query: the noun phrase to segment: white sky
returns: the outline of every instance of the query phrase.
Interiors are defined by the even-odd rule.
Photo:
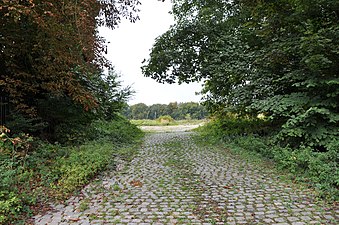
[[[179,85],[175,84],[160,84],[151,78],[147,78],[142,75],[141,68],[143,59],[148,59],[150,51],[154,42],[155,38],[167,31],[170,25],[174,23],[173,17],[168,13],[171,9],[171,1],[162,2],[157,0],[141,0],[140,12],[139,15],[140,19],[135,24],[128,21],[124,21],[114,30],[103,28],[99,29],[100,35],[110,42],[108,45],[108,53],[106,56],[115,66],[116,70],[121,73],[124,86],[131,85],[136,92],[129,102],[129,104],[144,103],[148,105],[159,103],[166,104],[176,101],[179,102],[187,102],[191,101],[198,102],[201,97],[194,94],[201,90],[201,85],[196,83]]]

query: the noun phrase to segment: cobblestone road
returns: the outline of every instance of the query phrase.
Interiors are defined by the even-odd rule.
[[[229,154],[224,150],[213,147],[206,147],[195,144],[190,133],[183,132],[175,133],[157,133],[148,135],[143,146],[135,159],[128,165],[120,164],[117,171],[107,172],[82,190],[82,195],[69,199],[65,205],[53,205],[54,210],[43,216],[39,215],[35,216],[34,220],[36,224],[60,225],[67,224],[137,224],[141,225],[154,224],[278,224],[282,225],[287,224],[297,225],[306,224],[339,224],[339,211],[323,204],[313,202],[311,194],[282,181],[275,175],[268,170],[247,162]]]

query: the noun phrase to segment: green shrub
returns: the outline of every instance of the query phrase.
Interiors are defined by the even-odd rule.
[[[140,130],[133,124],[124,118],[116,115],[114,120],[107,121],[103,120],[94,120],[91,124],[87,125],[79,124],[67,124],[65,123],[60,125],[56,128],[58,135],[58,142],[65,146],[82,144],[91,141],[101,139],[103,138],[116,143],[124,143],[133,142],[134,138],[139,138],[141,134]]]
[[[267,143],[267,141],[264,141],[263,138],[259,138],[252,136],[248,136],[246,137],[238,137],[233,140],[234,143],[238,146],[242,148],[252,152],[256,152],[263,156],[264,156],[270,159],[274,158],[274,153]]]
[[[65,198],[74,191],[86,184],[97,174],[106,168],[108,164],[113,163],[112,159],[114,155],[118,155],[126,159],[130,159],[136,151],[135,146],[143,134],[136,126],[121,118],[110,122],[104,121],[97,121],[91,125],[88,129],[82,132],[87,133],[86,143],[78,146],[62,146],[58,144],[51,144],[37,140],[33,141],[29,136],[25,135],[18,137],[11,137],[8,133],[0,135],[0,224],[5,224],[12,221],[24,220],[25,216],[30,215],[30,206],[35,205],[38,199],[41,203],[50,198],[56,198],[60,199]]]
[[[257,136],[263,136],[273,132],[269,125],[269,122],[262,119],[251,117],[253,118],[247,117],[240,117],[230,114],[223,117],[219,117],[215,118],[208,123],[203,126],[202,129],[199,129],[201,134],[209,139],[223,140],[225,141],[234,139],[235,137],[248,136],[254,135]]]
[[[161,116],[157,119],[157,123],[158,121],[161,125],[162,124],[168,125],[174,121],[174,119],[169,115],[163,115],[165,116]]]
[[[339,175],[338,164],[339,158],[336,150],[325,152],[315,152],[309,147],[302,146],[296,149],[293,149],[289,147],[282,147],[274,143],[273,141],[255,137],[238,137],[233,142],[236,146],[240,146],[243,150],[258,153],[266,158],[273,159],[277,168],[287,171],[297,180],[302,182],[318,190],[319,196],[335,201],[339,200]]]
[[[14,192],[0,191],[0,224],[3,224],[10,221],[9,218],[14,215],[21,211],[22,207],[22,204],[19,196],[15,193]]]
[[[295,175],[296,179],[305,182],[314,187],[318,190],[320,195],[329,199],[338,201],[339,197],[339,176],[338,163],[339,159],[338,155],[337,150],[333,149],[327,152],[315,152],[309,147],[302,146],[298,149],[284,148],[275,146],[274,151],[274,159],[278,167],[287,170]],[[272,146],[266,146],[269,148]]]
[[[276,167],[289,172],[296,180],[303,182],[317,190],[320,196],[337,202],[339,198],[339,172],[338,168],[339,156],[338,152],[339,146],[339,142],[335,140],[328,144],[329,147],[327,152],[317,152],[312,148],[308,146],[301,146],[298,148],[280,146],[276,141],[275,137],[266,135],[262,137],[258,136],[258,132],[254,128],[253,122],[249,120],[249,127],[247,131],[254,131],[242,136],[246,122],[243,120],[238,120],[240,124],[236,124],[236,120],[224,121],[226,120],[216,120],[199,129],[200,134],[203,138],[211,143],[222,143],[228,145],[233,150],[238,150],[258,154],[261,156],[274,161]],[[259,125],[258,130],[262,129]]]
[[[115,120],[110,122],[109,122],[98,120],[100,121],[95,121],[91,126],[93,127],[92,131],[93,133],[87,135],[92,138],[89,140],[104,139],[105,139],[113,142],[117,144],[119,143],[122,144],[131,143],[140,138],[144,135],[143,134],[139,128],[125,119],[121,117],[120,117]]]
[[[115,144],[111,143],[94,142],[89,144],[83,145],[78,148],[74,147],[69,149],[69,156],[60,158],[55,162],[54,173],[58,175],[59,178],[55,187],[61,195],[69,193],[84,185],[95,175],[100,171],[104,169],[111,160],[113,154],[116,150],[114,149],[114,145]]]

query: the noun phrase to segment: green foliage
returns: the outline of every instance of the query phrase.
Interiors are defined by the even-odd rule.
[[[52,0],[47,3],[36,0],[30,1],[0,1],[0,68],[0,97],[6,99],[6,115],[1,115],[2,122],[16,133],[25,132],[47,139],[52,142],[58,141],[63,143],[70,142],[80,135],[79,131],[88,125],[95,119],[112,120],[121,109],[125,101],[133,93],[129,87],[122,88],[118,80],[118,76],[110,62],[102,55],[106,51],[105,40],[98,35],[97,25],[104,25],[113,29],[119,22],[121,18],[125,17],[135,22],[138,1],[120,2],[94,1],[90,0],[76,1],[72,0],[64,2]],[[67,127],[73,129],[65,136],[63,131]],[[109,71],[105,75],[103,71]],[[3,104],[1,108],[3,113]]]
[[[206,1],[174,0],[172,9],[176,19],[176,24],[156,40],[148,60],[144,60],[143,72],[145,76],[151,77],[160,82],[189,82],[199,80],[206,80],[203,91],[205,104],[212,112],[232,112],[241,115],[255,115],[262,113],[272,121],[273,128],[280,128],[278,137],[282,144],[295,146],[297,148],[304,145],[309,146],[316,151],[328,151],[333,140],[337,140],[338,114],[338,72],[339,47],[338,1],[334,0],[320,1],[299,1],[289,0],[267,1]]]
[[[97,142],[96,144],[95,142],[80,146],[79,148],[75,147],[71,148],[67,150],[67,156],[59,158],[55,163],[53,167],[53,175],[59,178],[57,180],[52,186],[57,192],[61,197],[70,193],[88,183],[92,177],[105,168],[111,160],[112,155],[115,151],[113,143]]]
[[[161,116],[156,120],[160,123],[163,124],[168,125],[175,120],[169,115],[163,115],[165,116]]]
[[[28,1],[0,1],[0,25],[1,29],[0,42],[0,84],[1,96],[7,96],[13,108],[35,117],[38,110],[35,104],[35,99],[63,96],[67,96],[74,102],[88,109],[93,108],[98,104],[96,97],[87,87],[92,84],[92,77],[100,78],[102,68],[111,68],[110,62],[102,55],[106,51],[105,40],[98,35],[97,26],[117,27],[122,18],[127,18],[133,22],[138,19],[136,6],[140,4],[138,0],[126,1],[99,1],[85,0],[81,1],[73,0],[63,2],[56,0],[50,0],[47,5],[44,1],[32,0]]]
[[[339,188],[339,182],[338,164],[339,160],[337,152],[338,145],[333,149],[327,152],[315,152],[309,147],[302,146],[296,149],[292,149],[288,147],[281,147],[259,138],[250,137],[236,140],[234,144],[248,151],[257,152],[264,156],[274,160],[278,168],[286,170],[292,174],[293,178],[304,183],[317,190],[320,196],[333,201],[338,201],[339,197],[338,186]]]
[[[131,115],[130,119],[143,119],[148,118],[148,106],[146,104],[142,103],[137,103],[139,104],[136,104],[130,107],[130,115]]]
[[[11,221],[25,220],[25,216],[29,215],[31,211],[29,206],[33,206],[37,201],[44,202],[49,198],[63,199],[76,190],[80,188],[91,180],[96,175],[110,164],[114,164],[114,156],[119,155],[122,159],[130,160],[136,152],[136,145],[143,134],[136,126],[121,118],[109,122],[99,121],[94,122],[86,132],[93,132],[87,134],[91,140],[87,139],[86,143],[78,146],[67,146],[63,147],[57,144],[51,144],[39,141],[33,141],[29,136],[23,135],[19,137],[11,137],[8,130],[3,127],[0,142],[0,223],[7,223]]]
[[[4,223],[8,221],[8,215],[11,215],[21,211],[22,205],[20,204],[22,204],[20,200],[16,194],[12,192],[7,192],[1,191],[0,194],[0,223]]]
[[[140,139],[143,135],[143,133],[134,125],[125,119],[121,117],[117,117],[114,121],[108,123],[104,121],[95,121],[91,126],[95,128],[94,129],[91,134],[87,135],[92,138],[91,139],[95,140],[96,139],[105,139],[115,143],[119,143],[124,144],[132,143],[136,140]]]
[[[95,110],[90,112],[94,114],[96,119],[100,118],[106,120],[110,120],[115,119],[117,113],[120,112],[125,105],[127,101],[131,96],[134,92],[129,86],[122,88],[121,81],[119,80],[120,76],[114,69],[110,69],[107,74],[100,74],[100,76],[92,76],[90,82],[83,81],[88,87],[95,97],[99,104]]]
[[[13,133],[17,134],[22,132],[24,133],[28,133],[33,134],[42,133],[45,128],[46,128],[48,124],[46,121],[42,121],[41,118],[33,118],[23,114],[16,110],[12,110],[10,115],[7,116],[6,125],[8,127],[11,129],[11,133]]]
[[[26,170],[32,148],[33,138],[25,134],[16,135],[12,137],[10,134],[10,130],[2,126],[0,128],[0,223],[5,223],[12,218],[16,218],[21,211],[30,211],[26,204],[29,204],[35,201],[35,195],[28,195],[26,191],[30,184],[30,178],[32,178],[32,173],[30,170]]]
[[[202,120],[174,120],[168,124],[161,123],[157,120],[130,120],[131,123],[136,125],[137,126],[159,126],[174,125],[172,126],[179,125],[195,125],[200,124],[204,121]]]
[[[234,137],[245,136],[251,136],[249,135],[259,136],[266,135],[273,132],[270,122],[265,120],[254,117],[244,117],[238,116],[234,114],[228,114],[225,116],[220,116],[214,119],[210,122],[206,124],[202,131],[207,131],[206,133],[204,132],[203,133],[208,136],[214,136],[218,138],[222,137],[223,140],[229,139],[233,139]]]
[[[276,168],[289,172],[292,179],[302,182],[312,188],[316,189],[320,196],[332,201],[338,201],[339,197],[339,193],[338,189],[339,185],[339,172],[338,168],[339,156],[338,154],[339,142],[334,140],[329,147],[327,152],[315,152],[311,147],[303,146],[296,148],[284,147],[276,143],[275,137],[269,136],[259,136],[255,129],[248,135],[244,136],[242,132],[239,133],[239,128],[246,127],[246,120],[233,120],[231,118],[229,123],[224,120],[216,120],[200,128],[200,133],[204,139],[212,143],[222,143],[235,152],[244,152],[252,157],[255,153],[264,158],[274,162]],[[230,125],[226,130],[225,125]],[[248,121],[250,127],[252,122]],[[237,121],[240,124],[236,125]],[[256,126],[261,127],[257,124]]]
[[[96,98],[99,106],[92,110],[87,110],[80,104],[75,103],[72,99],[64,95],[56,96],[47,96],[39,98],[35,100],[35,105],[37,109],[37,116],[32,118],[16,110],[10,110],[9,115],[6,119],[6,124],[12,131],[12,133],[20,133],[24,132],[29,133],[52,142],[58,142],[64,144],[79,144],[86,140],[87,130],[91,127],[90,124],[97,119],[108,120],[116,119],[123,106],[132,93],[130,87],[122,88],[117,74],[112,69],[107,76],[103,75],[97,77],[93,77],[91,81],[87,81],[88,88]]]
[[[127,118],[135,120],[145,119],[149,119],[154,120],[162,116],[168,115],[172,117],[173,119],[178,120],[193,119],[198,120],[206,118],[208,114],[204,106],[198,103],[193,102],[181,103],[174,102],[167,105],[165,104],[155,104],[148,106],[142,103],[137,104],[130,106],[125,106],[124,114]]]

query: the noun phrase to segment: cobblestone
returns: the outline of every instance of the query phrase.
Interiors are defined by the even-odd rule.
[[[130,164],[126,165],[122,162],[117,166],[118,170],[106,172],[84,188],[81,195],[71,198],[64,204],[55,205],[52,211],[44,215],[33,216],[36,225],[51,225],[74,224],[84,225],[91,224],[141,225],[172,224],[195,224],[199,225],[220,224],[285,224],[289,225],[310,224],[339,224],[339,211],[314,200],[310,191],[300,189],[281,180],[269,170],[253,164],[234,156],[223,149],[211,146],[201,146],[196,144],[190,132],[174,132],[170,133],[156,133],[148,135],[138,154]]]

